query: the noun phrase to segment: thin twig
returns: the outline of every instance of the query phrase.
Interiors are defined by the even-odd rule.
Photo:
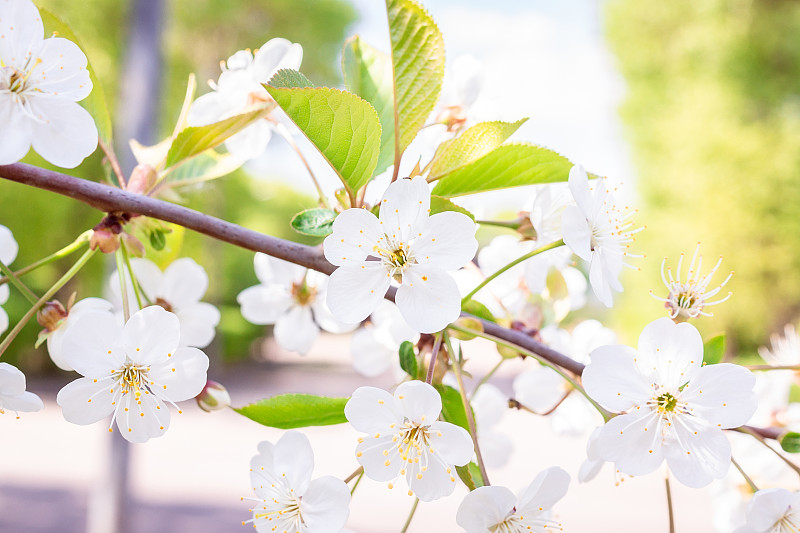
[[[363,466],[360,466],[352,473],[346,478],[345,477],[344,481],[346,484],[362,474],[364,470]]]
[[[58,251],[29,265],[13,273],[18,277],[20,277],[56,260],[65,257],[78,250],[88,243],[91,235],[91,230],[80,235],[74,242]],[[0,277],[0,286],[10,281],[8,277]]]
[[[739,472],[742,476],[752,491],[754,493],[758,492],[758,488],[752,480],[745,472],[735,459],[731,456],[731,461],[734,466]]]
[[[675,531],[674,513],[673,510],[672,497],[669,478],[669,473],[667,472],[665,476],[665,484],[667,499],[668,510],[669,520],[669,533],[674,533]]]
[[[415,513],[420,500],[415,497],[415,500],[407,518],[400,532],[401,533],[406,533]]]
[[[33,291],[26,286],[10,268],[1,261],[0,262],[0,270],[17,290],[22,293],[31,304],[35,304],[38,298]]]
[[[441,346],[442,342],[443,332],[442,330],[441,332],[437,333],[432,351],[431,353],[429,365],[426,377],[426,383],[431,384],[433,379],[436,363]]]

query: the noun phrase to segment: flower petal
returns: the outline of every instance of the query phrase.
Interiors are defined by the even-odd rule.
[[[703,353],[703,342],[699,332],[694,326],[688,323],[675,324],[672,320],[666,317],[662,317],[645,326],[639,338],[638,347],[640,365],[648,370],[647,365],[651,364],[655,382],[662,386],[675,390],[692,380],[702,365]]]
[[[274,284],[288,287],[293,283],[302,281],[303,277],[306,273],[307,269],[298,265],[258,252],[254,257],[254,269],[257,277],[262,284],[266,285],[270,285]]]
[[[374,387],[358,387],[353,393],[344,410],[345,416],[352,426],[358,431],[370,434],[389,431],[389,425],[403,422],[403,412],[400,403],[387,391]]]
[[[130,442],[137,443],[145,442],[151,438],[162,436],[169,426],[170,416],[168,408],[154,394],[142,394],[137,402],[136,396],[132,394],[124,394],[120,400],[121,404],[117,406],[115,420],[122,436]]]
[[[0,22],[0,32],[5,36],[0,42],[0,56],[6,61],[12,61],[12,65],[23,66],[29,57],[29,53],[35,49],[43,40],[43,24],[38,10],[32,1],[6,1],[3,7],[3,16]]]
[[[535,411],[542,412],[551,410],[562,398],[566,392],[565,381],[553,369],[539,366],[519,374],[514,380],[513,387],[515,399],[527,407]]]
[[[755,531],[762,532],[769,531],[788,512],[790,508],[797,508],[798,503],[798,493],[794,493],[782,488],[772,488],[760,490],[754,494],[746,510],[747,525]]]
[[[126,353],[121,341],[122,326],[115,316],[110,313],[94,311],[88,311],[80,316],[66,328],[62,342],[61,349],[64,361],[77,372],[87,377],[100,378],[110,375],[111,370],[121,367],[125,360]]]
[[[577,206],[568,206],[564,211],[562,217],[562,223],[563,239],[565,243],[576,255],[585,260],[590,260],[591,256],[591,228],[585,214]]]
[[[326,303],[333,314],[339,321],[350,323],[359,323],[365,319],[378,307],[390,285],[391,279],[389,272],[378,261],[371,261],[356,265],[349,265],[340,267],[331,274],[328,286]]]
[[[165,310],[158,306],[151,306],[136,312],[128,321],[123,328],[122,335],[122,342],[129,357],[138,363],[145,365],[157,363],[167,358],[169,354],[174,354],[180,343],[180,324],[176,315]]]
[[[273,334],[277,343],[286,350],[298,352],[303,355],[308,352],[319,335],[320,331],[318,326],[314,321],[310,307],[298,305],[292,305],[285,314],[278,318],[276,322]]]
[[[263,44],[255,54],[251,66],[253,79],[260,82],[267,82],[278,69],[286,69],[284,68],[298,70],[302,61],[303,53],[302,46],[282,38],[273,38]]]
[[[207,380],[207,371],[210,363],[207,355],[197,348],[187,347],[180,347],[168,358],[152,367],[148,375],[151,380],[154,393],[161,398],[173,402],[183,401],[197,396],[203,389]]]
[[[693,488],[698,488],[706,486],[714,479],[721,479],[728,471],[731,461],[731,449],[729,441],[722,431],[690,418],[680,418],[679,423],[674,424],[674,438],[667,441],[664,447],[664,454],[671,472],[683,484]]]
[[[237,301],[241,307],[241,313],[247,321],[258,325],[273,324],[289,309],[293,301],[287,287],[278,285],[257,285],[243,290],[237,297]]]
[[[722,363],[701,367],[695,376],[682,392],[681,400],[686,402],[694,414],[706,420],[714,426],[724,429],[738,427],[747,423],[757,409],[757,400],[753,390],[755,383],[755,375],[744,367],[727,363]]]
[[[175,313],[179,320],[180,324],[180,341],[181,345],[203,348],[209,345],[215,336],[215,328],[219,324],[221,317],[220,311],[214,305],[204,302],[197,302],[197,303],[186,305],[179,309],[175,309]]]
[[[384,343],[379,340],[376,336],[378,328],[374,326],[358,329],[353,335],[351,339],[351,351],[354,369],[359,373],[368,377],[374,377],[384,372],[390,368],[394,359],[397,355],[397,350],[392,350]]]
[[[35,151],[50,163],[65,168],[74,168],[95,151],[98,143],[98,132],[92,116],[82,107],[75,102],[41,96],[28,98],[28,103],[31,113],[40,120],[32,123],[31,143]]]
[[[466,495],[459,507],[456,516],[456,523],[468,533],[489,533],[493,527],[502,522],[512,512],[516,502],[516,498],[510,490],[501,486],[484,486],[476,489]]]
[[[568,473],[559,467],[551,467],[541,472],[536,476],[531,484],[520,493],[516,503],[517,514],[525,515],[532,514],[537,514],[552,507],[555,503],[566,495],[570,481],[570,477]]]
[[[115,382],[108,378],[99,380],[88,378],[79,378],[63,387],[56,396],[57,404],[61,406],[64,418],[71,423],[81,425],[86,425],[94,423],[111,414],[115,409],[115,393],[110,392],[115,388]]]
[[[196,303],[201,299],[207,290],[209,281],[205,269],[190,258],[180,258],[171,263],[164,272],[159,295],[176,309]]]
[[[347,520],[349,514],[350,492],[346,484],[340,479],[330,476],[323,476],[312,481],[305,492],[301,504],[301,511],[307,530],[322,533],[339,533]]]
[[[302,497],[309,485],[314,466],[314,455],[308,437],[297,431],[288,431],[278,440],[273,449],[275,475],[287,478],[289,486],[297,495]]]
[[[394,435],[390,434],[381,435],[377,433],[373,435],[366,435],[356,447],[356,459],[364,467],[365,475],[375,481],[383,482],[393,480],[398,477],[399,473],[405,464],[398,452],[398,447],[393,441]]]
[[[0,122],[3,126],[0,130],[0,164],[5,165],[15,163],[24,157],[30,149],[33,135],[33,121],[26,116],[20,106],[10,97],[4,94],[0,101]]]
[[[9,324],[8,316],[4,309],[0,307],[0,334],[4,333],[7,329]]]
[[[364,209],[348,209],[337,216],[333,223],[333,233],[324,239],[323,246],[326,259],[333,264],[340,266],[348,264],[361,264],[367,256],[373,253],[373,249],[384,236],[378,220],[372,213]]]
[[[637,353],[633,348],[623,345],[601,346],[590,353],[591,362],[585,368],[582,374],[583,385],[589,396],[605,407],[613,411],[620,412],[625,411],[636,405],[644,404],[651,396],[652,391],[647,380],[643,377],[636,362]]]
[[[459,426],[446,422],[437,421],[430,425],[430,447],[443,458],[446,463],[450,465],[462,466],[469,462],[473,455],[474,451],[474,444],[468,432]]]
[[[0,365],[0,394],[11,396],[22,394],[26,388],[26,379],[24,373],[12,365],[2,362]]]
[[[634,476],[646,474],[655,470],[662,462],[664,458],[661,431],[658,414],[646,409],[642,409],[631,413],[617,416],[605,424],[596,439],[595,448],[597,453],[603,460],[615,463],[617,468],[623,473]]]
[[[0,262],[1,262],[8,266],[14,261],[17,256],[19,247],[18,244],[14,238],[12,232],[6,226],[0,225]]]
[[[430,217],[422,230],[416,235],[411,235],[414,239],[412,247],[414,257],[421,263],[426,263],[437,266],[445,270],[457,270],[473,259],[478,247],[478,243],[475,237],[476,225],[468,216],[457,212],[449,211],[436,214]]]
[[[579,209],[586,215],[592,214],[592,197],[587,173],[581,165],[574,165],[570,171],[568,181],[570,191]]]
[[[607,307],[613,306],[613,297],[612,286],[620,286],[614,275],[609,273],[609,266],[604,262],[607,255],[600,249],[591,253],[591,259],[589,271],[589,280],[594,293],[600,302]]]
[[[413,423],[425,425],[429,425],[435,422],[439,416],[442,406],[441,397],[437,391],[430,385],[424,382],[418,380],[414,380],[400,384],[395,391],[394,396],[398,401],[403,416]]]
[[[440,331],[452,322],[458,319],[461,311],[461,304],[460,293],[457,285],[451,276],[436,266],[430,265],[414,265],[406,270],[403,277],[403,283],[398,289],[395,300],[398,307],[404,319],[410,327],[422,333],[432,333]]]
[[[35,412],[43,409],[44,405],[40,397],[33,393],[27,391],[18,395],[12,396],[7,396],[0,393],[0,406],[1,408],[17,412]]]
[[[406,479],[410,490],[422,501],[429,502],[452,494],[456,485],[456,478],[452,466],[438,453],[426,453],[427,457],[419,462],[408,463],[406,474]],[[422,471],[422,461],[427,462],[425,472]]]
[[[406,242],[423,231],[428,221],[430,209],[430,189],[426,180],[421,175],[413,179],[400,179],[389,185],[381,202],[379,218],[382,232],[390,236],[394,235],[393,239]]]
[[[52,37],[42,41],[40,48],[35,53],[40,60],[31,70],[28,82],[34,85],[36,89],[54,96],[76,102],[81,100],[89,95],[93,87],[88,71],[86,67],[88,62],[86,56],[76,44],[66,38]]]

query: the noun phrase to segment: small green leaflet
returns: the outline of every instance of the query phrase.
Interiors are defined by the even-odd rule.
[[[354,94],[336,89],[310,87],[304,84],[305,77],[294,71],[280,70],[266,87],[268,92],[325,158],[338,175],[347,190],[350,197],[371,179],[377,163],[380,149],[381,127],[376,111],[369,103]],[[300,85],[296,87],[283,86],[296,81]]]
[[[87,68],[92,84],[92,92],[80,102],[93,118],[95,122],[100,140],[107,145],[111,146],[112,132],[112,125],[103,88],[87,58]],[[81,46],[80,41],[73,31],[61,18],[44,8],[39,7],[39,11],[46,35],[54,33],[58,36],[72,41],[86,54],[85,48]]]
[[[418,365],[413,343],[409,341],[404,341],[399,348],[399,359],[401,368],[413,379],[417,379]]]
[[[292,228],[300,234],[318,237],[324,237],[332,233],[332,226],[337,214],[334,210],[326,208],[313,208],[299,212],[292,218],[291,223]]]
[[[377,165],[372,175],[378,175],[394,163],[395,137],[392,67],[391,58],[363,41],[357,34],[346,41],[343,50],[342,67],[345,85],[347,90],[359,96],[371,104],[376,111],[381,125],[381,135],[380,152]]]
[[[347,422],[344,413],[344,408],[349,398],[333,398],[304,394],[284,394],[271,397],[243,407],[233,409],[238,413],[263,425],[283,429],[289,429],[313,426],[333,425]]]
[[[434,181],[462,167],[492,151],[503,143],[529,119],[524,118],[514,123],[498,121],[479,123],[469,128],[456,138],[442,144],[438,150],[431,165],[431,169],[428,175],[428,181]]]
[[[437,181],[432,193],[447,198],[493,190],[520,186],[563,181],[567,181],[572,164],[568,159],[551,150],[531,144],[513,143],[502,145],[467,165],[457,169]]]
[[[440,94],[444,76],[445,58],[444,42],[441,33],[432,18],[420,4],[413,0],[386,0],[387,12],[389,24],[393,73],[395,130],[395,161],[399,160],[403,152],[413,140],[433,110]]]
[[[489,309],[483,304],[473,299],[471,299],[462,306],[462,310],[465,312],[488,321],[495,322],[497,321]]]
[[[435,387],[442,399],[442,417],[448,422],[460,426],[469,432],[469,425],[461,396],[458,390],[450,386],[441,384],[437,384]]]
[[[453,202],[446,198],[440,196],[432,195],[430,203],[430,215],[432,215],[443,212],[450,211],[458,212],[469,216],[474,221],[475,218],[473,214],[466,209],[453,203]]]
[[[167,168],[171,167],[205,151],[219,146],[232,136],[268,114],[274,107],[273,103],[269,102],[254,107],[245,112],[205,126],[193,126],[185,128],[175,137],[168,151],[165,166]]]
[[[787,432],[779,437],[778,439],[783,450],[790,453],[800,453],[800,433],[794,432]]]
[[[704,343],[704,354],[703,359],[705,364],[717,364],[722,362],[725,351],[725,335],[723,334],[713,337]]]
[[[470,462],[463,466],[456,466],[456,470],[460,478],[470,491],[474,490],[485,485],[478,465],[473,462]]]

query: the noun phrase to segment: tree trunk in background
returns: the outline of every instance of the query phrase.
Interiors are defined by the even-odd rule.
[[[120,93],[116,114],[115,147],[123,173],[128,177],[136,163],[128,144],[128,139],[135,139],[146,145],[154,144],[156,140],[161,86],[162,62],[161,44],[164,19],[164,0],[133,0],[130,7],[129,38],[121,80]],[[87,533],[133,533],[136,520],[132,513],[132,502],[129,496],[129,481],[130,445],[115,428],[109,440],[109,446],[107,476],[100,481],[91,495],[88,508]],[[114,268],[112,260],[108,269]]]

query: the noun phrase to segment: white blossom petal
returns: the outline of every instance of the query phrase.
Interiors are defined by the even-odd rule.
[[[425,228],[428,221],[430,209],[430,189],[426,180],[421,175],[411,179],[401,179],[394,182],[387,189],[381,202],[379,218],[382,231],[395,239],[406,242],[418,235]]]
[[[65,363],[86,377],[95,378],[106,377],[111,371],[124,363],[126,355],[121,340],[122,326],[113,314],[94,311],[88,311],[77,318],[74,324],[70,324],[63,337],[61,349]]]
[[[209,281],[205,269],[189,257],[174,260],[164,271],[159,296],[170,303],[174,308],[180,308],[199,302],[207,290]]]
[[[98,143],[98,133],[92,116],[82,107],[74,102],[44,97],[29,98],[30,111],[40,120],[33,123],[31,144],[35,151],[50,163],[65,168],[74,168],[95,151]]]
[[[591,352],[591,364],[586,366],[582,374],[582,382],[587,393],[596,401],[607,408],[618,412],[625,411],[632,407],[646,402],[650,397],[652,391],[647,381],[643,377],[636,362],[637,353],[633,348],[623,345],[601,346]]]
[[[516,509],[516,513],[524,515],[530,513],[535,513],[540,512],[542,508],[547,509],[551,507],[558,501],[566,495],[570,481],[570,477],[568,473],[559,467],[551,467],[539,473],[530,485],[521,492],[517,500]]]
[[[474,444],[468,432],[459,426],[450,423],[437,421],[430,425],[431,430],[430,443],[432,448],[443,457],[447,464],[452,464],[458,466],[462,466],[470,461],[474,452]]]
[[[398,356],[397,351],[390,348],[376,337],[378,327],[372,326],[359,329],[353,335],[351,339],[351,351],[354,369],[359,373],[368,377],[374,377],[386,371],[391,367],[393,359]]]
[[[730,444],[723,432],[694,419],[690,418],[675,426],[675,442],[668,441],[664,448],[664,454],[671,472],[684,485],[694,488],[699,488],[708,485],[714,479],[719,479],[725,476],[730,466],[731,451]]]
[[[755,375],[744,367],[727,363],[703,366],[697,372],[694,378],[685,388],[682,398],[696,414],[717,427],[724,429],[738,427],[747,423],[754,413],[757,407],[757,402],[753,389],[755,382]]]
[[[241,307],[241,313],[247,321],[257,325],[273,324],[289,309],[293,302],[291,295],[286,287],[277,285],[257,285],[243,290],[237,297],[237,301]]]
[[[172,402],[184,401],[196,397],[202,390],[206,383],[209,360],[207,355],[197,348],[189,347],[180,347],[169,357],[164,361],[153,366],[148,375],[152,380],[155,392],[159,397]]]
[[[304,267],[276,258],[260,252],[257,252],[254,257],[254,269],[257,277],[262,284],[267,285],[273,285],[289,286],[293,283],[301,282],[307,271]]]
[[[476,225],[469,217],[461,213],[448,211],[431,216],[422,230],[418,234],[411,237],[415,239],[413,248],[415,257],[420,263],[426,263],[437,266],[444,270],[457,270],[473,259],[479,245],[475,237]]]
[[[385,390],[373,387],[360,387],[354,391],[344,410],[345,416],[352,426],[358,431],[369,434],[384,431],[391,425],[403,421],[403,413],[401,405],[397,399]]]
[[[333,223],[332,234],[325,238],[323,246],[326,259],[333,264],[340,266],[348,264],[361,264],[368,255],[373,254],[373,249],[384,236],[378,219],[370,211],[363,209],[348,209],[337,216]]]
[[[61,389],[57,395],[57,404],[61,406],[64,418],[71,423],[81,425],[86,425],[94,423],[108,416],[115,410],[114,395],[111,391],[114,383],[109,379],[100,380],[84,377],[71,382]]]
[[[279,317],[275,324],[273,334],[277,343],[286,350],[294,351],[304,355],[308,352],[319,335],[320,331],[314,320],[310,307],[298,305],[292,305],[285,314]]]
[[[336,318],[344,322],[353,323],[358,323],[366,319],[382,300],[391,283],[391,277],[381,263],[375,261],[371,261],[356,265],[348,265],[339,267],[330,277],[327,292],[327,305]]]
[[[19,248],[17,243],[13,236],[13,235],[9,228],[0,224],[0,262],[1,262],[8,266],[16,259]],[[0,299],[0,303],[4,303],[4,300]]]
[[[346,522],[349,515],[350,492],[346,484],[341,480],[332,476],[324,476],[311,481],[303,496],[302,505],[303,518],[308,532],[321,533],[339,533]]]
[[[670,319],[665,316],[646,325],[640,336],[638,345],[640,364],[645,367],[650,362],[655,375],[655,379],[659,384],[671,388],[681,387],[688,381],[693,378],[702,365],[703,353],[703,342],[699,332],[695,327],[687,323],[676,324]]]
[[[209,345],[215,336],[215,328],[219,324],[221,317],[220,311],[214,305],[204,302],[197,302],[186,305],[179,309],[174,309],[174,312],[178,318],[180,323],[180,341],[182,345],[203,348]]]
[[[121,400],[121,405],[117,407],[115,417],[116,423],[122,436],[130,442],[137,443],[145,442],[151,438],[161,436],[169,426],[170,416],[168,408],[162,403],[160,399],[152,394],[142,394],[139,402],[133,394],[124,394]]]
[[[628,414],[624,414],[613,418],[603,426],[602,430],[596,439],[596,449],[599,456],[606,461],[614,462],[619,470],[626,474],[634,476],[646,474],[655,470],[662,462],[664,458],[661,429],[658,422],[659,418],[649,410],[641,409]]]
[[[287,431],[275,445],[273,449],[273,463],[275,472],[282,477],[286,477],[289,484],[299,496],[303,496],[310,483],[314,465],[314,455],[308,438],[300,432],[294,431]]]
[[[564,211],[562,217],[562,223],[563,239],[565,243],[576,255],[585,260],[591,260],[591,228],[583,212],[576,206],[568,206]]]
[[[180,344],[180,324],[176,315],[165,310],[158,306],[151,306],[141,310],[131,316],[122,331],[122,342],[129,357],[140,364],[151,364],[166,357],[170,354],[174,354]]]
[[[451,276],[439,268],[432,265],[414,265],[405,272],[402,285],[398,289],[395,300],[398,307],[404,319],[410,327],[422,333],[433,333],[441,330],[459,317],[461,309],[461,299],[458,287]]]
[[[394,396],[398,401],[401,411],[405,418],[415,423],[430,425],[435,422],[438,418],[442,408],[441,397],[437,391],[430,385],[424,382],[415,380],[400,384],[395,391]]]

